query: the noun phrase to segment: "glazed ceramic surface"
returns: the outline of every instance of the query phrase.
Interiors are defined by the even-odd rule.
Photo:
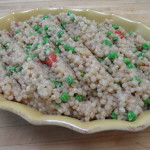
[[[9,101],[5,99],[1,94],[0,96],[0,109],[6,110],[14,113],[20,116],[32,124],[37,125],[56,125],[66,127],[79,132],[84,133],[93,133],[102,131],[107,130],[120,130],[135,131],[139,131],[144,129],[149,126],[150,126],[150,111],[146,111],[142,114],[140,115],[136,121],[132,122],[125,121],[121,120],[114,120],[110,119],[104,120],[96,120],[87,122],[83,122],[77,119],[71,118],[72,117],[53,115],[45,115],[34,109],[23,104],[18,103],[13,101]],[[28,19],[32,16],[36,16],[40,14],[57,14],[61,12],[64,12],[71,11],[78,15],[83,15],[89,19],[94,20],[98,22],[102,22],[106,19],[112,19],[114,23],[116,23],[120,25],[128,31],[131,30],[139,32],[146,40],[150,40],[150,28],[143,24],[142,23],[129,20],[114,14],[108,14],[100,12],[84,9],[86,10],[76,9],[55,8],[51,8],[49,9],[38,9],[15,12],[0,18],[0,30],[5,29],[10,30],[10,25],[12,21],[24,21]]]

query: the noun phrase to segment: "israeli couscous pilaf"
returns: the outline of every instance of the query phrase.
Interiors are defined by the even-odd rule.
[[[0,92],[6,99],[19,102],[35,108],[43,113],[48,114],[63,115],[77,118],[83,121],[88,121],[98,119],[115,119],[132,121],[136,120],[137,116],[150,107],[150,42],[145,40],[142,36],[135,32],[131,31],[128,32],[120,26],[107,19],[101,23],[87,19],[86,17],[78,16],[71,12],[63,13],[56,15],[39,15],[23,22],[12,22],[11,27],[11,31],[1,30],[0,32]]]

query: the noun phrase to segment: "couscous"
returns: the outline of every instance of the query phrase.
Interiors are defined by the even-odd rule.
[[[6,99],[19,102],[34,108],[45,114],[65,115],[85,121],[100,119],[115,119],[132,121],[136,120],[137,116],[144,111],[149,109],[150,99],[150,42],[145,40],[142,36],[135,32],[131,31],[128,32],[120,26],[107,19],[101,23],[87,19],[86,17],[78,16],[71,12],[64,12],[57,15],[39,15],[23,22],[12,22],[11,27],[11,31],[1,30],[0,33],[0,92]]]

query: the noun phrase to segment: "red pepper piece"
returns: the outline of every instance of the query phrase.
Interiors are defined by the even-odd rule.
[[[57,61],[57,57],[55,53],[51,52],[50,53],[50,54],[47,58],[46,56],[46,61],[45,61],[47,65],[51,66],[52,68],[52,64]]]
[[[147,64],[142,64],[141,66],[149,67],[149,65]]]
[[[123,33],[121,30],[116,30],[115,33],[118,34],[121,39],[124,38],[124,34]]]
[[[45,61],[44,61],[39,60],[39,61],[36,62],[40,63],[45,64]]]
[[[39,61],[36,62],[41,63],[43,62],[39,60]]]

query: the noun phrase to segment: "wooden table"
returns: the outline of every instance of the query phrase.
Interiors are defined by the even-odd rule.
[[[52,126],[35,126],[31,125],[19,117],[11,113],[0,110],[0,150],[101,150],[99,149],[106,150],[150,150],[150,127],[145,130],[137,133],[126,132],[124,131],[110,131],[98,133],[90,135],[86,135],[80,134],[65,128]],[[13,11],[18,10],[34,8],[39,7],[39,8],[43,7],[61,7],[84,8],[88,8],[101,11],[108,12],[112,12],[118,14],[127,18],[143,22],[150,27],[150,0],[48,0],[22,0],[20,3],[19,0],[0,0],[0,16],[2,16]]]

